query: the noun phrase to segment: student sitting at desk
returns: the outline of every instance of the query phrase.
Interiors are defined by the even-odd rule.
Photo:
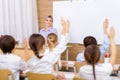
[[[27,69],[27,64],[24,62],[26,61],[24,61],[19,57],[12,53],[13,49],[14,50],[16,42],[15,44],[15,40],[12,36],[8,35],[4,35],[0,41],[0,47],[3,53],[4,54],[0,54],[0,69],[8,69],[12,71],[14,75],[14,80],[19,80],[19,71],[21,70],[22,71]]]
[[[57,61],[59,57],[66,48],[66,44],[68,43],[68,35],[69,25],[69,21],[62,20],[62,24],[61,22],[63,28],[62,31],[61,36],[61,40],[59,44],[52,50],[52,53],[49,53],[49,51],[45,49],[45,40],[43,36],[39,34],[33,34],[30,36],[29,43],[30,47],[33,51],[35,55],[35,56],[28,61],[28,65],[30,72],[39,73],[53,73],[54,71],[53,67],[54,65]]]
[[[110,48],[111,52],[110,61],[107,63],[98,63],[100,59],[100,52],[99,48],[95,45],[90,45],[85,48],[84,57],[85,55],[85,60],[87,64],[83,66],[80,68],[80,72],[78,73],[80,73],[80,77],[84,78],[88,80],[110,80],[108,79],[111,73],[112,73],[114,62],[115,64],[116,52],[116,48],[114,40],[114,30],[112,27],[110,30],[110,34],[109,37],[110,35],[111,48],[110,46],[111,50]]]
[[[46,50],[48,50],[51,55],[52,53],[52,52],[54,49],[58,44],[58,38],[56,34],[53,33],[49,33],[51,34],[48,34],[47,39],[48,49]],[[57,61],[59,68],[60,70],[62,66],[62,65],[60,57],[62,56],[59,56],[58,63]]]
[[[110,41],[109,40],[108,31],[107,33],[108,25],[108,21],[107,18],[104,22],[103,27],[104,35],[104,39],[102,45],[101,44],[99,49],[100,49],[101,56],[107,52],[108,52]],[[92,36],[88,36],[84,38],[84,47],[86,47],[92,44],[95,45],[97,45],[97,43],[96,39]],[[76,61],[82,62],[85,61],[84,55],[84,51],[80,53],[79,53],[76,58]]]

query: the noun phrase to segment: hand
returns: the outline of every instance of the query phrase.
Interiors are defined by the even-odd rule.
[[[64,21],[63,17],[61,17],[61,23],[62,27],[65,27],[65,19]]]
[[[103,28],[104,34],[107,34],[108,36],[107,28],[108,30],[108,26],[109,24],[108,19],[105,19],[104,23],[103,24]]]
[[[66,22],[66,27],[67,33],[69,31],[70,23],[70,21],[68,19]]]
[[[113,27],[112,28],[111,26],[109,35],[110,39],[114,39],[115,35],[115,31]]]
[[[57,74],[57,80],[66,80],[66,79],[64,74]]]
[[[66,61],[62,62],[63,67],[64,66],[67,66],[69,64],[67,63],[69,62]]]
[[[111,54],[107,53],[105,53],[104,56],[106,58],[111,56]]]
[[[68,33],[70,24],[69,20],[64,20],[61,16],[61,24],[63,28],[62,29],[62,34],[64,34]]]
[[[22,44],[22,45],[24,49],[28,49],[28,43],[26,38],[24,38]]]

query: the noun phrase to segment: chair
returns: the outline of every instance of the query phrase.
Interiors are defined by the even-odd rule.
[[[87,79],[79,78],[73,78],[73,80],[85,80]]]
[[[56,80],[56,77],[54,75],[50,74],[41,74],[37,73],[27,72],[27,80]]]
[[[81,66],[85,65],[87,63],[83,62],[75,62],[74,67],[74,72],[78,73]]]
[[[0,80],[14,80],[13,74],[10,70],[4,69],[0,69]]]

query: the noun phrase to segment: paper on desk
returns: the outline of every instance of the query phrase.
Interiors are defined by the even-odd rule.
[[[112,76],[108,76],[103,79],[101,80],[120,80],[120,77]]]
[[[24,71],[22,72],[25,74],[31,70],[27,69]]]
[[[75,74],[64,74],[67,79],[73,79],[75,76]]]

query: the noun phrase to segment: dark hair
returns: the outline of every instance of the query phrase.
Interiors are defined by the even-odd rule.
[[[49,15],[45,18],[51,18],[51,19],[53,23],[53,17],[50,15]]]
[[[87,47],[89,45],[97,45],[97,43],[96,39],[92,36],[88,36],[84,38],[84,46]]]
[[[12,51],[15,47],[15,40],[12,36],[8,35],[5,35],[1,38],[0,43],[0,47],[2,51],[4,54],[9,53],[13,52]]]
[[[2,38],[3,38],[3,35],[0,36],[0,43]],[[1,45],[1,44],[0,45]],[[1,47],[1,46],[0,46]]]
[[[45,40],[43,36],[39,34],[32,34],[29,39],[29,43],[30,47],[38,58],[39,58],[40,60],[41,56],[39,56],[39,50],[42,49],[45,44]]]
[[[95,69],[95,64],[98,63],[99,59],[100,61],[100,52],[99,48],[95,45],[90,45],[86,47],[85,50],[84,54],[85,58],[85,60],[86,60],[88,64],[92,65],[93,69],[94,80],[96,80]]]

